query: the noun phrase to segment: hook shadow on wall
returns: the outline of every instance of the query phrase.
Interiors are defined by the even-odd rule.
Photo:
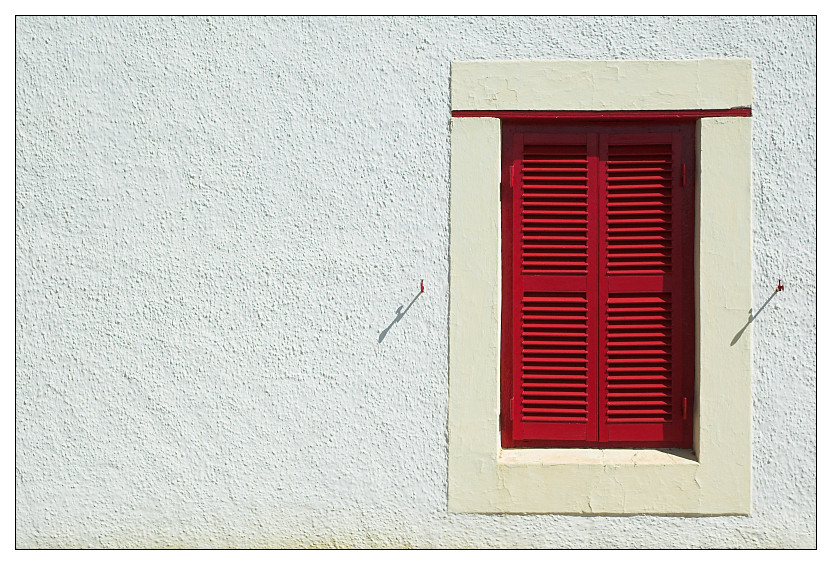
[[[394,325],[400,321],[415,302],[424,292],[424,282],[423,278],[420,282],[420,290],[406,307],[400,306],[396,311],[396,315],[392,322],[388,326],[388,327],[381,331],[378,338],[378,342],[381,343],[385,338]]]
[[[748,320],[744,326],[739,331],[734,337],[730,344],[731,346],[735,345],[749,325],[755,320],[776,294],[784,290],[784,286],[779,278],[778,282],[776,289],[774,291],[757,311],[756,313],[753,313],[753,309],[749,311],[749,315]]]

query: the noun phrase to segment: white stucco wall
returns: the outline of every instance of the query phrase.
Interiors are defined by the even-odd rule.
[[[615,18],[299,19],[109,19],[17,18],[16,245],[16,533],[18,547],[254,546],[469,547],[813,547],[816,543],[816,325],[815,186],[816,26],[813,18]],[[753,508],[750,517],[629,517],[453,514],[447,511],[448,283],[450,61],[477,59],[698,59],[711,57],[750,57],[753,68],[753,272],[755,309],[766,302],[780,277],[786,286],[753,321]],[[427,291],[385,332],[416,295],[422,277]]]

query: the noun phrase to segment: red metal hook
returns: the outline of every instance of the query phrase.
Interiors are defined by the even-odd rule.
[[[784,286],[782,284],[780,279],[778,279],[777,293],[783,290],[784,290]]]
[[[423,293],[424,291],[424,289],[423,278],[420,282],[420,292]]]

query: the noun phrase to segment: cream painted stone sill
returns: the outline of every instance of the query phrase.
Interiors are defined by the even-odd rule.
[[[501,131],[499,118],[465,118],[451,119],[449,378],[449,472],[448,505],[451,512],[512,513],[717,515],[750,513],[751,506],[751,327],[733,344],[733,338],[745,325],[751,304],[751,118],[702,118],[696,127],[695,280],[696,363],[693,450],[642,449],[501,449],[499,432],[500,378],[501,247],[499,194]],[[452,108],[458,110],[656,110],[714,109],[751,106],[751,68],[748,60],[703,60],[699,61],[582,61],[464,62],[452,64]]]
[[[516,466],[541,465],[598,465],[603,466],[636,465],[678,465],[699,467],[692,450],[620,449],[501,449],[497,465]]]

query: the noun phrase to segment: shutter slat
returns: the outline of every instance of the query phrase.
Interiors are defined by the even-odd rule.
[[[651,159],[646,158],[638,159],[629,159],[622,155],[615,155],[617,164],[622,166],[625,165],[659,165],[664,166],[667,161],[667,156],[661,156]]]
[[[587,201],[588,197],[585,192],[576,189],[576,187],[568,187],[561,190],[551,191],[544,187],[538,187],[528,186],[522,198],[524,202],[530,199],[550,199],[554,198],[561,199],[566,202],[583,203]]]
[[[578,167],[572,167],[573,163],[566,163],[562,161],[559,162],[555,161],[548,167],[533,167],[527,166],[528,162],[524,162],[523,171],[524,175],[534,176],[534,178],[556,179],[564,177],[581,177],[585,178],[587,174],[587,169],[586,165]],[[572,175],[564,175],[564,173],[577,173]]]
[[[543,183],[530,181],[527,185],[523,187],[524,194],[535,195],[549,191],[554,190],[553,196],[558,197],[562,196],[575,198],[575,194],[579,195],[583,194],[582,189],[587,186],[585,180],[581,180],[567,184]],[[564,191],[568,191],[564,195]]]
[[[560,205],[556,207],[543,207],[536,205],[531,205],[526,204],[523,216],[529,218],[526,222],[539,222],[544,221],[548,218],[560,221],[566,221],[570,223],[580,223],[584,224],[587,222],[585,209],[581,210],[575,210],[567,209]]]
[[[652,174],[647,176],[653,176],[652,173],[659,174],[670,174],[671,170],[660,161],[656,161],[651,167],[649,163],[622,162],[619,160],[615,160],[616,170],[611,172],[611,174],[622,173],[632,174],[639,173],[650,173]]]
[[[585,405],[587,396],[586,392],[580,391],[554,391],[542,389],[543,390],[535,390],[535,387],[524,387],[524,390],[528,390],[528,395],[524,401],[533,402],[539,402],[539,399],[543,399],[544,402],[550,399],[580,399],[576,401],[572,400],[570,401],[579,402]]]
[[[528,197],[523,200],[527,210],[545,211],[552,214],[552,210],[565,210],[574,209],[569,213],[581,212],[585,213],[586,209],[586,203],[577,199],[571,199],[563,198],[558,207],[552,207],[550,203],[551,197],[545,196],[534,196]]]
[[[568,159],[564,158],[558,159],[532,158],[522,159],[523,165],[530,164],[528,165],[543,164],[563,164],[567,165],[574,164],[585,164],[588,162],[584,159]]]
[[[668,221],[671,214],[670,206],[647,207],[644,203],[634,203],[627,206],[627,210],[617,209],[611,205],[608,212],[610,218],[610,222],[618,222],[627,219],[628,216],[641,216],[643,215],[656,217],[664,221]]]
[[[641,184],[645,182],[656,182],[661,183],[670,181],[671,175],[669,171],[667,173],[648,175],[632,175],[628,170],[615,170],[610,167],[609,174],[609,183],[621,183],[616,188],[622,187],[626,183],[627,187],[631,184]]]
[[[669,215],[661,214],[655,214],[647,217],[615,217],[612,213],[609,220],[610,230],[617,228],[619,230],[629,229],[629,226],[636,227],[653,227],[656,225],[665,226],[661,231],[669,230],[671,223]],[[636,214],[629,214],[629,216],[633,216]],[[533,220],[536,222],[544,220]]]
[[[608,398],[651,398],[665,398],[665,392],[663,391],[652,392],[631,388],[635,385],[619,385],[617,388],[622,392],[612,392],[608,393]],[[629,392],[623,387],[630,386]]]
[[[670,201],[639,199],[641,200],[627,200],[621,201],[610,199],[609,204],[610,213],[623,213],[624,209],[628,210],[633,209],[639,212],[642,208],[649,207],[656,209],[660,209],[666,213],[670,213]]]
[[[611,196],[616,196],[620,194],[626,194],[629,192],[634,195],[641,197],[643,193],[641,191],[647,190],[666,189],[668,182],[658,182],[658,180],[654,182],[631,183],[613,186],[608,186],[609,194]]]
[[[608,193],[609,202],[618,205],[622,205],[636,199],[640,201],[655,199],[656,201],[663,202],[672,197],[668,191],[664,190],[635,189],[629,192],[620,190]]]
[[[568,381],[560,378],[557,382],[551,382],[552,378],[546,381],[535,381],[531,380],[527,383],[523,385],[523,389],[552,391],[560,393],[570,393],[574,392],[582,394],[586,394],[586,388],[584,383],[578,380]]]
[[[537,312],[540,310],[536,308],[534,309],[523,308],[523,312],[528,312],[528,314],[522,314],[527,320],[532,321],[536,320],[549,321],[551,318],[544,313],[539,315],[531,314],[531,312]],[[578,320],[584,321],[586,319],[579,316],[567,316],[561,313],[560,317],[561,321]],[[563,310],[556,308],[550,308],[549,311],[557,311],[559,312]]]
[[[644,250],[648,252],[662,252],[662,253],[671,251],[671,247],[665,243],[643,243],[639,245],[633,244],[612,244],[608,246],[608,249],[618,252],[619,256],[626,254],[629,251]]]
[[[522,418],[527,422],[537,422],[556,423],[560,422],[565,423],[571,423],[575,421],[574,418],[545,417],[538,417],[531,414]]]
[[[548,341],[544,344],[538,344],[528,343],[526,348],[522,349],[520,353],[528,351],[531,352],[546,351],[550,348],[569,347],[569,349],[551,349],[554,351],[571,351],[580,349],[582,351],[583,346],[585,346],[585,342],[581,340],[578,339],[574,340],[557,341],[553,340]]]
[[[666,226],[618,226],[607,230],[611,241],[615,238],[624,239],[636,239],[637,237],[646,238],[653,238],[662,237],[667,238],[666,234],[668,230]]]

